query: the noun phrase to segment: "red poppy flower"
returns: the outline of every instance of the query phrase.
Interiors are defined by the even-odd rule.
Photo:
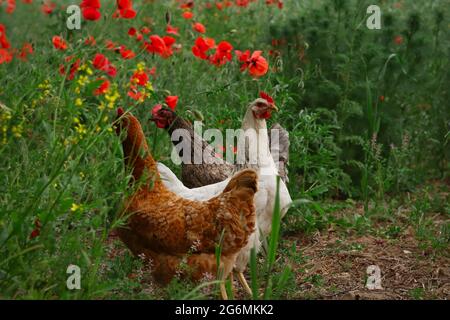
[[[108,50],[112,50],[116,48],[117,46],[115,42],[114,44],[114,42],[110,40],[106,40],[105,43],[105,45]]]
[[[142,34],[147,34],[151,32],[151,29],[145,26],[141,28],[140,31]]]
[[[6,49],[10,48],[10,44],[7,38],[6,33],[6,27],[2,24],[0,24],[0,47]]]
[[[250,2],[250,0],[235,0],[235,2],[236,6],[245,7],[247,7]]]
[[[141,92],[136,90],[136,88],[132,86],[130,91],[128,91],[127,95],[134,100],[139,100],[144,97],[144,94]]]
[[[32,239],[33,239],[39,236],[40,234],[40,230],[38,229],[34,229],[30,234],[29,238]]]
[[[250,52],[251,51],[247,50],[243,52],[239,50],[236,50],[235,53],[237,57],[240,62],[247,63],[249,58],[250,58]],[[248,65],[245,64],[241,65],[241,71],[244,71],[247,66]]]
[[[94,57],[92,61],[94,68],[104,71],[109,75],[113,77],[115,76],[117,71],[116,69],[103,54],[101,54],[97,53]]]
[[[148,69],[148,74],[154,77],[156,77],[156,67],[152,67],[149,71]]]
[[[31,43],[26,42],[26,43],[23,44],[21,51],[28,55],[28,54],[32,54],[34,50],[33,51],[33,47]]]
[[[94,95],[98,95],[105,94],[108,90],[110,86],[110,81],[104,78],[99,78],[96,80],[103,80],[103,81],[99,86],[99,87],[95,89],[93,93]]]
[[[250,58],[249,67],[248,66],[249,72],[250,74],[256,77],[258,77],[262,76],[267,73],[268,69],[268,64],[267,60],[263,57],[261,56],[262,52],[263,51],[255,51]]]
[[[130,27],[132,28],[129,28],[128,33],[128,35],[134,37],[136,35],[137,31],[134,27]]]
[[[192,0],[184,0],[182,4],[180,6],[181,9],[192,9],[194,6],[194,1]]]
[[[85,39],[84,44],[87,45],[94,46],[96,45],[96,41],[94,37],[90,35]]]
[[[65,40],[62,37],[58,36],[53,36],[52,41],[53,44],[55,48],[62,51],[67,49],[67,44]]]
[[[281,9],[282,9],[284,4],[283,5],[283,0],[266,0],[266,4],[268,5],[272,5],[277,4],[278,8]]]
[[[94,57],[92,62],[94,67],[95,68],[99,70],[103,70],[109,65],[109,61],[103,54],[97,53]]]
[[[41,10],[43,13],[48,15],[52,13],[56,7],[56,4],[50,1],[46,1],[42,4],[41,9]]]
[[[195,24],[194,22],[193,29],[196,31],[200,33],[205,33],[206,31],[206,29],[204,25],[198,22],[196,22]]]
[[[101,18],[101,13],[97,10],[91,7],[87,7],[82,9],[82,14],[84,18],[84,19],[88,20],[95,21]]]
[[[179,28],[174,27],[170,25],[167,25],[166,29],[166,33],[168,34],[179,35],[178,30],[179,32]]]
[[[182,15],[183,18],[188,20],[193,18],[194,15],[193,14],[191,11],[184,11]]]
[[[74,78],[75,74],[78,70],[81,64],[81,60],[79,59],[78,59],[73,63],[71,64],[68,76],[67,77],[68,80],[72,80]],[[65,67],[64,65],[60,65],[59,70],[60,74],[64,75],[66,74]],[[74,58],[73,56],[69,56],[65,58],[66,63],[67,62],[69,62]]]
[[[100,4],[100,0],[82,0],[82,4],[81,2],[80,6],[82,9],[82,14],[84,18],[85,19],[94,21],[100,19],[101,15],[100,11],[99,10],[101,6]]]
[[[149,79],[147,74],[146,72],[141,70],[142,71],[137,71],[132,75],[131,80],[130,80],[132,84],[135,84],[139,86],[145,86],[148,82]]]
[[[41,224],[39,218],[36,218],[36,219],[34,223],[35,227],[33,231],[30,234],[29,238],[32,239],[33,239],[40,235]]]
[[[169,108],[172,108],[170,109],[174,110],[177,104],[178,100],[178,96],[167,96],[165,100],[165,101]]]
[[[101,7],[100,0],[82,0],[82,3],[80,5],[81,8],[91,7],[95,9],[100,9]]]
[[[33,53],[33,47],[31,43],[25,42],[27,43],[24,43],[20,51],[19,55],[18,55],[21,60],[26,60],[28,55]]]
[[[14,0],[7,0],[7,6],[5,12],[6,10],[6,13],[10,14],[14,12],[16,8],[16,1]]]
[[[403,42],[403,37],[401,35],[397,35],[394,39],[394,41],[397,45],[401,45]]]
[[[118,0],[116,1],[117,5],[117,10],[114,15],[114,17],[118,17],[119,16],[126,19],[131,19],[135,17],[136,16],[136,12],[132,7],[132,0]]]
[[[134,27],[131,27],[128,31],[128,35],[132,37],[135,37],[137,41],[141,41],[143,38],[143,37],[142,33],[138,32]],[[143,27],[141,30],[144,29]]]
[[[13,57],[13,55],[7,50],[3,48],[0,48],[0,64],[4,63],[8,63],[12,61]]]
[[[210,57],[210,62],[218,66],[225,64],[227,61],[231,61],[232,57],[232,54],[231,54],[233,47],[230,43],[226,41],[223,41],[219,43],[213,56]]]
[[[112,77],[115,77],[117,73],[117,70],[115,66],[111,64],[110,64],[106,70],[105,70],[108,75]]]
[[[172,37],[168,36],[161,37],[157,35],[151,35],[150,38],[151,43],[145,42],[144,44],[148,52],[155,53],[163,57],[163,58],[167,58],[171,56],[173,53],[172,45],[173,46],[176,40]]]
[[[195,56],[199,58],[204,60],[208,59],[206,52],[211,49],[215,47],[215,43],[214,39],[210,38],[208,38],[198,37],[195,42],[195,44],[192,48],[192,51]]]
[[[235,53],[241,63],[242,61],[241,71],[248,70],[251,75],[255,77],[260,77],[267,73],[269,64],[265,58],[261,56],[262,51],[256,51],[250,56],[250,50],[243,52],[237,50]]]
[[[128,49],[124,46],[120,46],[120,47],[119,51],[122,57],[122,58],[127,59],[131,59],[135,57],[135,53],[132,50]]]

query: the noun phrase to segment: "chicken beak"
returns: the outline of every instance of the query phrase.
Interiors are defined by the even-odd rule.
[[[277,112],[279,111],[278,107],[274,104],[271,104],[271,109]]]

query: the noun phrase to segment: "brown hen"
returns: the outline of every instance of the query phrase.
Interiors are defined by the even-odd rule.
[[[122,143],[126,167],[132,169],[133,182],[136,192],[126,200],[122,214],[126,216],[126,225],[118,229],[118,233],[121,239],[135,255],[143,254],[151,260],[153,277],[162,284],[169,282],[176,273],[197,281],[207,273],[215,275],[219,272],[220,278],[224,281],[231,272],[238,253],[246,244],[255,227],[255,218],[254,195],[257,190],[257,173],[250,169],[242,170],[235,175],[221,194],[207,201],[193,201],[182,198],[167,189],[160,179],[156,163],[151,155],[139,121],[132,114],[125,114],[119,109],[116,131],[119,135],[124,134]],[[215,252],[219,243],[221,247],[220,266],[217,266]],[[221,289],[222,297],[227,298],[222,280]],[[188,265],[188,270],[183,270],[180,266]]]

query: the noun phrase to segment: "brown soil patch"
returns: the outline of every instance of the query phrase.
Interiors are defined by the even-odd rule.
[[[333,299],[446,299],[450,298],[450,262],[448,258],[441,256],[434,256],[430,253],[420,250],[417,242],[409,232],[398,239],[390,240],[368,236],[359,236],[353,235],[343,238],[329,230],[326,234],[317,234],[308,240],[309,244],[298,245],[298,250],[302,250],[303,254],[307,259],[306,264],[301,266],[304,272],[297,273],[297,282],[299,287],[298,298]],[[370,290],[365,287],[367,266],[378,265],[381,271],[381,290]]]

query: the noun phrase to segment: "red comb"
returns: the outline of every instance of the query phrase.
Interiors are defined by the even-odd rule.
[[[260,97],[266,100],[267,101],[269,102],[267,103],[273,104],[274,102],[273,98],[265,92],[263,91],[260,92]]]
[[[151,112],[153,116],[154,115],[161,109],[162,109],[162,105],[161,104],[157,104],[152,108]]]
[[[121,107],[120,106],[117,110],[117,116],[120,117],[124,114],[124,109]]]

